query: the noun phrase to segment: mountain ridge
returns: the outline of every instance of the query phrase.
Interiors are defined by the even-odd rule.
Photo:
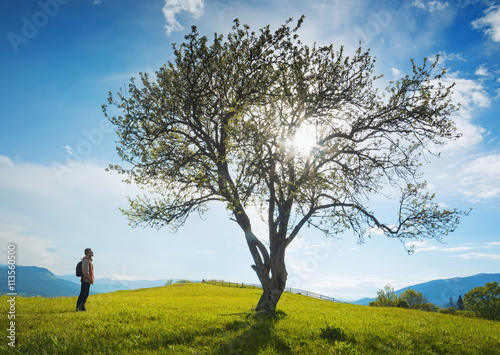
[[[428,301],[440,307],[446,307],[452,297],[455,303],[459,295],[463,296],[467,292],[476,287],[484,286],[488,282],[500,282],[500,273],[480,273],[474,275],[463,277],[456,277],[444,279],[439,279],[417,284],[396,290],[395,294],[399,296],[403,292],[410,289],[420,292],[427,297]],[[350,303],[361,305],[367,305],[372,301],[376,300],[376,298],[364,298]]]
[[[65,280],[56,278],[54,274],[47,269],[34,266],[16,266],[15,271],[15,291],[18,295],[25,296],[59,297],[73,296],[78,295],[80,291],[80,287],[78,284]],[[8,290],[7,276],[7,265],[0,265],[0,293],[5,294],[13,291]]]
[[[70,297],[77,296],[80,291],[80,281],[78,277],[71,275],[56,276],[49,270],[45,268],[34,266],[23,266],[17,265],[15,270],[16,274],[15,291],[18,295],[30,297],[36,296],[47,297]],[[162,286],[168,283],[176,283],[179,279],[151,280],[125,281],[127,280],[115,280],[107,278],[97,278],[90,290],[90,294],[106,293],[110,292]],[[7,278],[7,265],[0,264],[0,294],[9,294]]]

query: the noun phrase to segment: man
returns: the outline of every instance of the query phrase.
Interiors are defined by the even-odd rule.
[[[84,250],[85,255],[82,261],[82,271],[83,275],[81,278],[81,291],[77,301],[76,310],[79,311],[86,311],[85,304],[89,294],[90,287],[94,282],[94,273],[92,261],[92,258],[94,254],[91,248],[88,248]]]

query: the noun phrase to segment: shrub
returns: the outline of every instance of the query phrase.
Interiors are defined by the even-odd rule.
[[[457,311],[455,308],[451,307],[446,307],[448,308],[439,308],[438,311],[439,313],[446,314],[454,315],[458,312]]]
[[[320,337],[327,340],[332,342],[341,341],[345,341],[347,338],[345,331],[341,328],[339,327],[331,326],[327,324],[328,325],[326,325],[320,329]]]

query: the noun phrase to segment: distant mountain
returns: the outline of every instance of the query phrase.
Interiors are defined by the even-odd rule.
[[[103,293],[112,292],[120,290],[128,290],[144,288],[157,287],[166,285],[168,283],[175,283],[179,281],[179,279],[144,280],[129,281],[125,280],[117,280],[106,278],[97,278],[91,288],[91,290],[93,289],[95,293]],[[79,278],[73,275],[64,275],[55,277],[66,280],[80,284]]]
[[[56,278],[53,273],[46,269],[33,266],[16,266],[15,271],[15,292],[23,296],[39,296],[46,297],[77,296],[80,291],[80,285],[66,280]],[[7,279],[7,265],[0,265],[0,293],[3,294],[9,293]]]
[[[350,303],[358,305],[363,305],[368,306],[370,302],[374,301],[377,298],[363,298],[358,300],[349,302]]]
[[[418,284],[400,289],[394,292],[398,295],[409,289],[411,289],[421,293],[426,296],[429,302],[441,307],[446,307],[451,297],[456,302],[459,295],[463,295],[473,288],[483,286],[487,283],[492,282],[500,282],[500,273],[490,274],[483,273],[467,277],[459,277],[447,279],[440,279]],[[350,303],[361,305],[367,305],[377,298],[364,298]]]
[[[56,276],[47,269],[33,266],[16,266],[16,285],[16,292],[22,296],[63,297],[73,297],[78,296],[80,289],[80,279],[73,275]],[[177,283],[180,279],[160,280],[120,281],[105,278],[95,279],[94,285],[90,289],[91,294],[112,292],[120,290],[127,290],[163,286],[168,283]],[[0,263],[0,294],[4,294],[9,293],[7,278],[7,266]]]

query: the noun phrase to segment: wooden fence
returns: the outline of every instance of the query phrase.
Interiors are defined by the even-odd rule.
[[[334,302],[345,303],[334,299],[334,298],[308,291],[290,287],[286,287],[284,291],[287,292],[306,296],[311,297],[322,300],[326,300]],[[261,289],[262,287],[256,284],[249,284],[241,282],[241,283],[230,282],[222,280],[203,280],[203,282],[215,285],[232,287],[247,288],[256,288]]]

